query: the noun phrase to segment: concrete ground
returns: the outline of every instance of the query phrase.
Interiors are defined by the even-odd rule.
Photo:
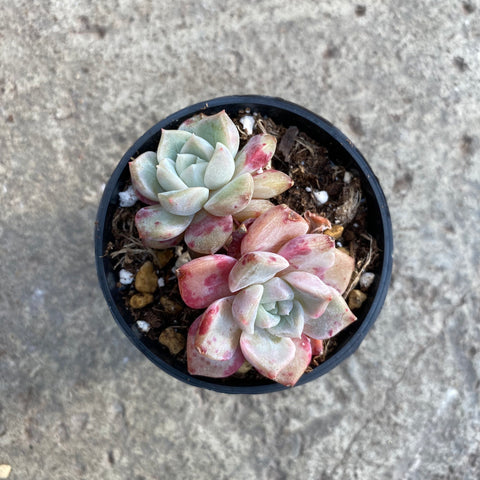
[[[480,2],[476,0],[374,0],[325,2],[273,0],[232,2],[124,0],[108,1],[0,0],[0,303],[0,478],[19,479],[266,479],[478,479],[480,475],[480,277]],[[325,377],[296,389],[263,396],[229,396],[189,387],[159,371],[134,348],[116,326],[99,289],[94,266],[93,225],[102,188],[127,147],[154,123],[186,105],[221,95],[251,93],[281,96],[323,115],[351,137],[377,173],[389,201],[395,233],[395,259],[393,281],[382,314],[356,354]]]

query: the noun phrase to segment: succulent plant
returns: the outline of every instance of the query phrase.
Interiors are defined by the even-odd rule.
[[[141,200],[149,205],[139,210],[135,220],[140,237],[146,246],[154,248],[167,248],[177,243],[183,236],[189,248],[199,253],[212,254],[219,250],[232,234],[234,219],[241,222],[248,217],[255,217],[273,205],[268,199],[283,192],[293,184],[290,176],[271,168],[265,169],[275,150],[276,138],[267,134],[253,135],[239,152],[239,133],[234,123],[223,110],[214,116],[197,115],[183,122],[177,130],[162,130],[157,152],[147,151],[129,163],[133,187]]]
[[[342,296],[348,285],[354,266],[354,259],[335,248],[333,238],[321,233],[309,233],[310,224],[284,204],[269,208],[252,222],[242,237],[236,257],[218,254],[209,255],[197,258],[180,267],[177,272],[180,292],[185,303],[193,309],[206,309],[190,327],[187,343],[188,370],[191,374],[213,377],[228,376],[236,372],[246,359],[259,373],[289,387],[296,383],[311,361],[312,347],[317,354],[321,349],[321,340],[331,338],[356,319]]]

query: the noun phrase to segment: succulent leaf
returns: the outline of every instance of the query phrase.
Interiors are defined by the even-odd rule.
[[[253,333],[254,329],[255,321],[263,292],[263,285],[252,285],[238,293],[234,298],[232,306],[232,313],[240,328],[248,333]]]
[[[178,154],[176,157],[175,165],[177,173],[180,176],[183,171],[188,167],[196,163],[198,158],[196,155],[190,154]]]
[[[285,205],[278,205],[269,209],[259,216],[251,226],[242,241],[241,249],[242,253],[253,251],[264,251],[277,252],[281,248],[283,244],[292,239],[307,232],[308,228],[307,222],[299,215],[290,209]]]
[[[162,207],[168,212],[175,215],[189,216],[194,214],[200,210],[208,199],[209,191],[206,187],[192,187],[182,190],[174,190],[158,194],[158,199]]]
[[[264,292],[262,298],[262,303],[268,303],[287,300],[293,300],[294,296],[294,292],[287,282],[286,282],[279,277],[274,277],[264,283]]]
[[[255,327],[262,329],[265,329],[273,327],[279,323],[281,319],[280,315],[271,312],[266,309],[264,304],[260,304],[257,310],[257,315],[255,321]]]
[[[191,154],[195,155],[201,159],[208,161],[211,157],[214,151],[214,147],[205,139],[193,134],[184,144],[180,151],[181,154]]]
[[[202,317],[197,333],[194,344],[198,351],[202,354],[214,360],[228,360],[233,356],[238,348],[241,330],[234,318],[232,314],[232,307],[233,297],[225,297],[214,302],[207,308]]]
[[[172,240],[183,233],[193,219],[193,215],[185,216],[180,216],[172,214],[159,205],[155,205],[140,209],[135,216],[135,222],[141,241],[155,242]]]
[[[149,151],[142,154],[134,160],[129,163],[129,167],[132,184],[136,192],[149,201],[154,203],[158,203],[157,195],[163,190],[157,182],[156,174],[157,156],[155,152],[151,152]]]
[[[203,162],[193,164],[184,169],[180,175],[180,177],[188,186],[193,187],[204,187],[204,177],[206,169],[208,164]],[[208,189],[207,188],[207,192],[210,193]],[[208,200],[208,194],[207,197]]]
[[[223,247],[232,233],[233,227],[233,218],[229,215],[220,217],[214,216],[201,209],[195,216],[193,220],[185,232],[185,241],[189,247],[196,252],[206,254],[213,254]]]
[[[294,386],[305,371],[310,363],[312,356],[312,349],[308,338],[304,334],[299,338],[293,338],[292,340],[295,346],[295,355],[293,360],[276,375],[275,381],[289,387]]]
[[[304,333],[312,338],[320,340],[330,338],[345,328],[354,321],[357,320],[355,316],[350,310],[346,302],[340,294],[336,294],[328,305],[326,311],[318,318],[305,319]]]
[[[196,309],[205,308],[218,299],[231,295],[228,285],[228,277],[231,270],[235,264],[236,260],[225,255],[216,254],[197,258],[180,267],[177,271],[177,275],[180,293],[183,300],[189,307]]]
[[[225,145],[230,151],[233,157],[237,154],[239,143],[239,134],[235,125],[224,110],[214,115],[207,116],[197,115],[187,120],[180,125],[179,130],[193,133],[205,139],[213,146],[219,142]]]
[[[242,223],[249,219],[253,219],[259,217],[260,215],[274,206],[274,204],[268,200],[252,198],[248,205],[243,209],[239,212],[234,214],[234,218],[239,222]]]
[[[245,174],[234,179],[211,196],[207,203],[204,206],[205,210],[212,214],[217,216],[232,215],[240,211],[246,207],[252,198],[253,190],[253,180],[250,174]]]
[[[240,337],[240,344],[243,354],[247,361],[253,365],[255,369],[268,378],[275,379],[279,372],[283,369],[294,359],[296,350],[294,342],[289,338],[275,337],[263,329],[256,329],[253,335],[243,331]]]
[[[163,130],[162,128],[161,136],[157,151],[157,157],[159,161],[166,158],[174,159],[180,151],[185,143],[190,137],[191,133],[183,131],[177,130]]]
[[[243,364],[245,360],[240,348],[238,347],[230,359],[226,360],[213,360],[198,352],[195,346],[195,340],[203,315],[200,315],[189,328],[187,340],[187,356],[188,370],[191,375],[199,375],[214,378],[222,378],[227,377],[235,373]]]
[[[166,191],[186,189],[188,187],[180,178],[177,173],[174,161],[169,158],[164,158],[159,161],[157,168],[157,179],[161,187]]]
[[[288,260],[292,270],[302,270],[320,276],[324,274],[334,263],[335,259],[335,244],[333,239],[327,235],[319,234],[305,234],[294,238],[284,244],[278,253]]]
[[[204,185],[211,190],[216,190],[224,186],[232,179],[235,167],[233,156],[226,146],[218,142],[216,145],[215,149],[206,169],[204,177]]]
[[[324,313],[329,303],[332,299],[334,294],[334,290],[323,282],[316,276],[307,272],[299,271],[287,273],[281,276],[294,290],[296,299],[299,300],[307,316],[316,318]]]
[[[347,254],[335,248],[334,253],[335,254],[333,266],[319,276],[326,284],[331,286],[337,290],[340,294],[344,293],[348,286],[355,266],[355,262],[353,258]]]
[[[242,256],[234,266],[230,272],[228,281],[230,290],[234,292],[254,284],[262,284],[273,277],[279,272],[288,267],[288,262],[282,257],[273,253],[267,252],[251,252]]]
[[[245,173],[253,173],[265,167],[271,159],[275,151],[276,145],[276,139],[274,136],[267,134],[261,134],[251,137],[247,143],[237,155],[235,158],[235,169],[234,178]]]
[[[287,315],[282,315],[280,320],[278,324],[273,327],[269,329],[269,332],[274,335],[281,337],[295,338],[299,338],[301,336],[304,326],[305,317],[303,308],[299,301],[293,301],[293,306],[291,312]]]
[[[267,199],[278,195],[289,189],[293,184],[293,180],[289,176],[282,172],[273,169],[269,169],[259,174],[253,175],[254,185],[254,190],[253,197],[259,199]]]

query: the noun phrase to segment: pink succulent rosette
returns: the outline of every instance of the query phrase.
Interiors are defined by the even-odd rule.
[[[249,216],[257,216],[273,205],[268,199],[281,193],[291,187],[293,183],[290,177],[282,172],[267,167],[275,151],[276,138],[268,134],[253,135],[243,148],[239,150],[239,134],[236,126],[223,110],[215,115],[207,116],[202,114],[192,117],[181,124],[177,130],[163,130],[157,150],[145,152],[129,163],[132,184],[139,199],[150,205],[139,210],[134,220],[140,237],[145,246],[158,249],[171,247],[183,239],[191,250],[205,254],[212,254],[221,249],[232,233],[235,220],[241,222]]]
[[[353,258],[336,249],[332,238],[321,233],[309,233],[309,223],[283,204],[268,209],[252,222],[241,239],[235,256],[216,254],[196,258],[177,270],[180,292],[185,303],[192,308],[205,310],[192,325],[189,331],[187,345],[188,370],[191,374],[213,377],[224,377],[234,374],[246,359],[261,375],[287,386],[293,386],[305,371],[312,358],[312,348],[317,354],[321,347],[321,341],[335,335],[356,319],[342,296],[349,283],[354,266]]]

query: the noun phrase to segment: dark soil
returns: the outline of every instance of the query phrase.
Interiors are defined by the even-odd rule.
[[[338,247],[345,248],[356,261],[356,268],[345,298],[358,282],[361,273],[375,270],[379,252],[375,241],[367,231],[367,205],[362,191],[360,179],[331,161],[325,148],[294,127],[286,128],[275,124],[271,119],[255,116],[254,134],[265,132],[277,137],[277,149],[272,161],[272,167],[288,174],[294,181],[294,186],[271,201],[278,204],[284,203],[297,212],[302,214],[307,211],[326,217],[332,225],[343,227],[343,233],[336,239]],[[127,286],[117,283],[127,309],[132,313],[132,328],[139,328],[134,324],[140,320],[148,322],[150,329],[145,334],[154,342],[159,342],[160,334],[169,327],[186,338],[189,326],[203,312],[186,307],[179,293],[174,267],[180,256],[189,253],[185,243],[168,250],[156,250],[146,249],[139,240],[134,221],[135,213],[145,205],[138,201],[132,208],[117,208],[112,223],[113,241],[108,245],[106,253],[112,260],[117,271],[124,269],[134,274],[147,261],[153,261],[157,276],[165,281],[165,285],[154,292],[154,302],[143,308],[136,309],[130,308],[130,298],[137,293],[133,283]],[[309,369],[314,368],[335,352],[335,338],[324,342],[324,353],[312,359]],[[236,376],[255,381],[263,379],[253,368]],[[182,365],[186,369],[186,352],[184,348],[173,357],[175,365]],[[315,192],[326,191],[329,200],[322,204],[315,200]],[[243,147],[249,137],[238,121],[234,120],[238,127]],[[169,346],[163,346],[167,355]]]

